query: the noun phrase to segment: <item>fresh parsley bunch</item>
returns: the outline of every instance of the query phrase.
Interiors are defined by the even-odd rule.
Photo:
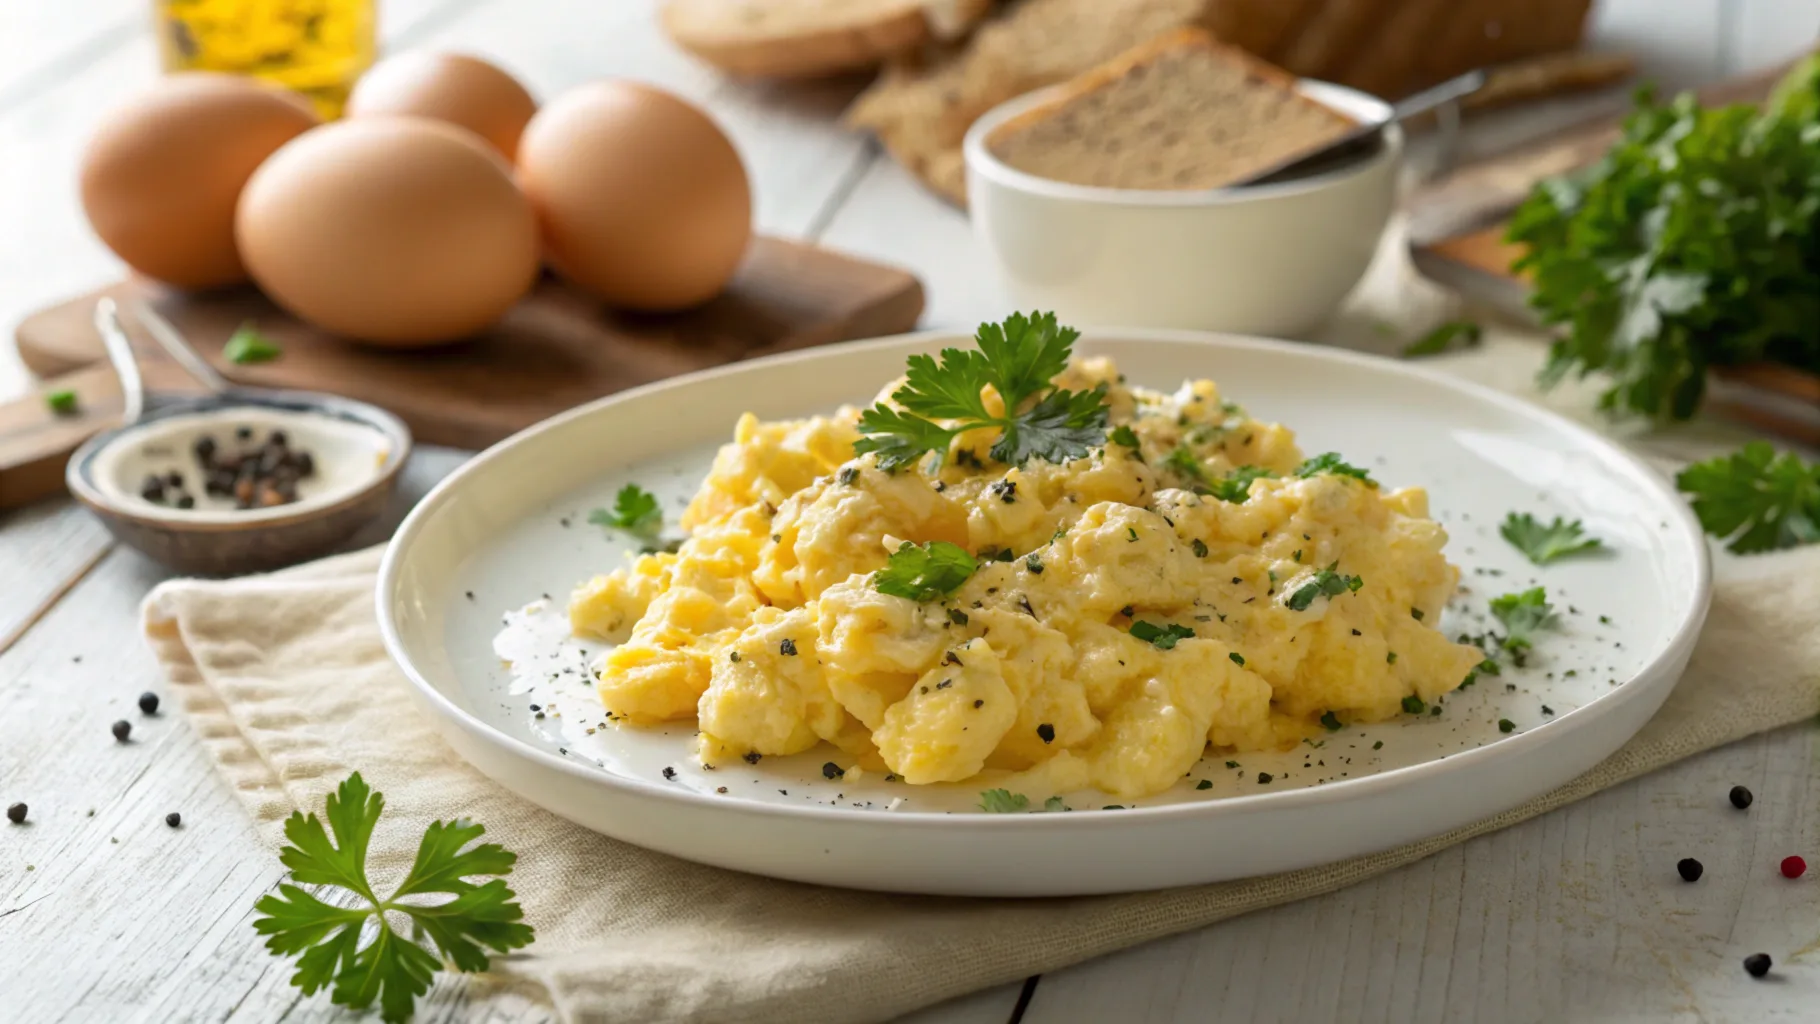
[[[424,835],[409,873],[390,897],[379,898],[366,874],[366,852],[385,800],[355,772],[326,801],[327,830],[315,814],[293,813],[283,827],[289,843],[279,854],[294,880],[256,902],[254,926],[274,955],[299,955],[292,983],[309,995],[328,987],[333,1004],[364,1010],[378,1000],[385,1022],[405,1022],[445,959],[459,971],[476,972],[489,968],[488,950],[500,954],[531,944],[534,936],[512,891],[500,877],[476,885],[468,877],[508,875],[517,856],[494,843],[469,845],[484,832],[483,826],[462,820],[432,823]],[[335,887],[350,897],[346,906],[324,901],[300,885]],[[401,915],[412,924],[409,938],[393,930],[392,915]],[[435,904],[419,899],[427,895],[447,895],[454,898]],[[442,960],[418,943],[426,936],[441,954]],[[371,938],[362,946],[363,933],[371,930]]]
[[[1809,463],[1793,453],[1778,454],[1768,442],[1751,441],[1732,454],[1690,465],[1677,476],[1677,488],[1690,496],[1691,506],[1707,533],[1730,541],[1729,548],[1739,554],[1756,553],[1820,541],[1820,464]]]
[[[1579,173],[1542,181],[1512,217],[1508,238],[1528,248],[1514,266],[1534,278],[1533,305],[1545,322],[1564,327],[1541,376],[1551,386],[1570,374],[1601,374],[1611,383],[1598,400],[1602,410],[1685,420],[1698,409],[1710,367],[1767,360],[1820,371],[1820,58],[1809,58],[1788,76],[1763,111],[1747,105],[1705,109],[1687,94],[1664,105],[1642,90],[1616,144],[1597,164]]]
[[[1078,330],[1058,326],[1053,313],[1013,314],[1001,324],[982,324],[976,335],[977,350],[944,349],[938,360],[923,354],[909,357],[905,383],[890,395],[897,408],[880,403],[861,414],[856,453],[876,452],[879,467],[892,472],[932,453],[939,467],[956,436],[967,431],[995,427],[1001,433],[988,454],[1005,465],[1020,465],[1032,457],[1057,462],[1083,457],[1106,442],[1107,410],[1104,385],[1083,393],[1052,387],[1052,379],[1066,368]],[[1003,416],[990,412],[981,392],[989,384],[1003,401]]]

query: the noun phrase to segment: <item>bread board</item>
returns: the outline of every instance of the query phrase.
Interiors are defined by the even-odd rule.
[[[1508,216],[1540,180],[1590,165],[1606,152],[1619,135],[1620,120],[1607,117],[1580,124],[1533,143],[1464,166],[1413,193],[1408,199],[1410,259],[1421,274],[1505,315],[1533,325],[1528,281],[1511,267],[1524,249],[1505,241]],[[1707,409],[1807,445],[1820,447],[1820,376],[1785,366],[1766,364],[1715,369]],[[1783,64],[1695,90],[1700,101],[1708,106],[1762,101],[1792,65]]]
[[[61,488],[61,462],[80,441],[118,418],[119,391],[92,325],[94,303],[106,295],[122,303],[136,350],[144,355],[149,388],[181,388],[185,381],[130,318],[131,302],[148,301],[225,377],[240,384],[330,392],[373,403],[403,418],[420,443],[480,449],[546,417],[601,396],[665,378],[755,356],[910,330],[924,307],[921,283],[910,273],[819,248],[773,238],[758,238],[730,286],[704,306],[678,314],[650,315],[614,311],[548,276],[498,324],[474,338],[432,349],[405,351],[363,346],[322,332],[281,311],[253,288],[187,296],[138,279],[125,281],[30,314],[17,326],[15,341],[22,361],[45,381],[37,392],[0,408],[0,508],[15,506]],[[248,321],[283,350],[270,362],[237,365],[224,358],[221,348],[237,326]],[[77,392],[78,412],[58,417],[45,406],[44,394],[66,387]]]

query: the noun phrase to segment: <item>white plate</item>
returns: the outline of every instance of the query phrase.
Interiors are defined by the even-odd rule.
[[[620,563],[625,546],[585,518],[629,480],[657,491],[671,520],[743,410],[768,418],[798,417],[869,399],[911,354],[958,342],[954,333],[926,333],[753,361],[624,393],[563,414],[492,448],[452,475],[412,512],[387,550],[377,600],[385,642],[452,747],[493,780],[581,825],[645,847],[724,867],[828,885],[951,895],[1070,895],[1169,887],[1296,869],[1393,847],[1494,815],[1569,780],[1618,749],[1657,710],[1684,668],[1709,602],[1707,547],[1688,508],[1654,472],[1596,435],[1524,402],[1403,363],[1284,343],[1161,331],[1127,331],[1087,338],[1080,350],[1113,354],[1133,382],[1172,390],[1184,377],[1210,377],[1258,418],[1289,424],[1306,452],[1339,451],[1389,485],[1426,485],[1466,590],[1443,619],[1448,633],[1483,631],[1489,597],[1541,583],[1566,614],[1526,669],[1487,679],[1446,699],[1442,715],[1346,729],[1289,753],[1210,757],[1172,791],[1111,812],[1078,794],[1069,813],[987,814],[970,809],[980,788],[824,781],[815,753],[706,772],[694,764],[689,723],[649,731],[603,727],[581,680],[584,650],[562,644],[561,607],[575,583]],[[1612,551],[1537,569],[1498,537],[1495,525],[1512,509],[1582,520]],[[523,620],[505,634],[521,662],[518,679],[494,650],[504,622]],[[542,657],[533,679],[523,678],[525,655]],[[538,620],[554,631],[527,641]]]

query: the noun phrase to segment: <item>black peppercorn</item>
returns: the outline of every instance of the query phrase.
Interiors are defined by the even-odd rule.
[[[1055,735],[1055,731],[1053,725],[1045,723],[1038,726],[1036,731],[1040,739],[1046,744],[1053,742]]]
[[[1703,873],[1703,865],[1698,860],[1691,858],[1684,858],[1677,863],[1677,869],[1681,877],[1688,882],[1694,882],[1700,879]]]
[[[28,806],[23,802],[16,802],[9,806],[6,813],[9,821],[14,824],[23,824],[27,818]]]
[[[670,780],[676,778],[676,772],[674,768],[666,766],[662,770],[662,775],[666,780]]]
[[[144,500],[151,502],[163,502],[165,483],[161,476],[149,475],[143,482],[140,495]]]
[[[194,442],[193,451],[197,459],[206,465],[210,461],[216,450],[217,444],[213,437],[208,435],[203,435]]]
[[[112,734],[117,741],[122,743],[127,742],[131,734],[132,726],[130,722],[124,719],[115,721],[111,728]]]
[[[143,693],[138,697],[137,704],[142,713],[146,715],[156,714],[159,706],[159,699],[156,694],[148,691]]]
[[[822,773],[825,779],[832,780],[844,777],[844,770],[837,764],[831,761],[825,763],[822,767]]]
[[[1743,962],[1745,969],[1752,977],[1759,978],[1764,977],[1772,967],[1772,961],[1769,955],[1762,953],[1756,953],[1745,958]]]
[[[1748,788],[1741,786],[1733,786],[1729,793],[1729,800],[1734,807],[1741,810],[1749,808],[1753,802],[1754,798],[1752,793]]]
[[[177,812],[171,812],[166,815],[164,820],[168,827],[175,828],[179,827],[181,823],[181,815]]]

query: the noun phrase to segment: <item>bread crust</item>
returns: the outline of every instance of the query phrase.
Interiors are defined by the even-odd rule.
[[[807,78],[873,67],[892,57],[913,51],[939,38],[938,30],[969,26],[989,10],[994,0],[940,0],[940,12],[933,7],[937,0],[883,0],[868,4],[855,0],[853,7],[815,26],[792,22],[778,25],[742,23],[737,10],[787,10],[794,0],[754,0],[746,7],[736,7],[725,0],[668,0],[659,16],[666,34],[680,47],[709,64],[735,75],[774,78]]]

